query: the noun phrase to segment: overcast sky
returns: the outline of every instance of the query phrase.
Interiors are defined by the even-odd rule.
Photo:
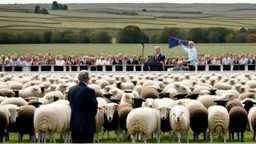
[[[256,0],[57,0],[57,2],[62,3],[256,3]],[[22,3],[51,3],[54,1],[52,0],[0,0],[0,4],[5,4]]]

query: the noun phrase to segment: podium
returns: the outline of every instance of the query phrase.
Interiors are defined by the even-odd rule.
[[[163,67],[162,63],[158,62],[146,62],[145,61],[144,66],[148,66],[150,71],[163,71]]]

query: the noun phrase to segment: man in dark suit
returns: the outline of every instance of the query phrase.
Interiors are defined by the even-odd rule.
[[[121,65],[122,64],[122,60],[119,59],[119,56],[117,56],[116,56],[114,61],[113,59],[113,65]]]
[[[75,86],[71,87],[68,91],[68,99],[70,103],[71,109],[70,132],[71,130],[72,136],[72,142],[75,143],[93,143],[93,141],[96,125],[95,120],[96,112],[97,114],[98,105],[95,94],[95,91],[87,86],[88,83],[90,79],[89,76],[88,72],[85,70],[79,71],[78,80],[81,82]]]
[[[155,46],[155,53],[151,58],[152,61],[154,62],[158,61],[159,62],[164,62],[165,58],[165,56],[160,53],[160,47],[159,46]]]

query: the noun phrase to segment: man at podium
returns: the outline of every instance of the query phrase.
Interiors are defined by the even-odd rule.
[[[159,46],[155,46],[155,53],[152,57],[152,61],[155,62],[164,62],[165,58],[165,56],[160,53],[160,47]]]

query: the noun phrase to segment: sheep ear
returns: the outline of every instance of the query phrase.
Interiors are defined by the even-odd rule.
[[[54,102],[55,101],[59,100],[59,98],[55,96],[52,98],[54,98]]]
[[[170,111],[172,109],[169,107],[166,109]]]
[[[98,106],[98,109],[101,110],[106,109],[102,106]]]
[[[117,105],[116,103],[114,106],[115,109],[118,109],[119,107],[118,103]]]

